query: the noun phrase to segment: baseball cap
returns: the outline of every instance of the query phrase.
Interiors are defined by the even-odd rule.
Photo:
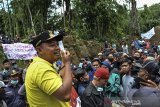
[[[78,68],[77,65],[73,64],[72,66],[71,64],[71,69],[74,71]]]
[[[102,54],[103,53],[98,53],[98,56],[101,56]]]
[[[97,78],[108,79],[109,77],[109,73],[108,69],[103,68],[101,67],[102,68],[97,68],[95,74],[94,72],[94,76],[99,77]]]
[[[41,44],[42,43],[46,42],[52,39],[57,39],[55,40],[60,41],[64,38],[62,37],[66,35],[65,34],[64,31],[60,30],[60,31],[54,33],[51,31],[45,31],[41,33],[31,41],[31,44],[35,47]]]
[[[160,68],[158,64],[154,61],[152,61],[148,60],[144,62],[142,68],[146,70],[149,74],[154,75],[160,76]]]
[[[17,75],[19,73],[15,70],[12,70],[11,75],[12,76]]]
[[[111,66],[108,61],[105,61],[101,62],[101,65],[105,65],[110,71],[111,67]]]
[[[6,86],[3,81],[0,81],[0,88],[5,88]]]

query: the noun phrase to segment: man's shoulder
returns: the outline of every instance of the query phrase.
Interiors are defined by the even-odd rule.
[[[86,88],[84,92],[84,96],[90,96],[95,90],[96,92],[96,88],[95,87],[91,82]]]
[[[131,80],[135,78],[130,75],[125,74],[122,78],[124,78],[131,79]]]
[[[136,91],[133,95],[133,97],[145,97],[143,98],[147,97],[151,97],[155,98],[155,97],[160,99],[160,90],[154,88],[148,87],[142,87]]]
[[[154,107],[159,107],[160,103],[159,100],[160,102],[160,90],[153,88],[147,87],[143,87],[139,89],[134,93],[132,98],[133,100],[136,99],[140,101],[141,101],[141,105],[144,107],[151,107],[153,103],[154,105]]]
[[[44,69],[49,70],[54,70],[51,66],[44,62],[34,61],[36,62],[32,62],[29,67],[28,66],[27,72],[31,70],[32,72],[33,68],[35,70],[39,69],[43,70],[41,69],[46,70]]]
[[[40,78],[46,76],[45,74],[50,72],[47,71],[56,72],[56,70],[55,70],[50,66],[44,63],[40,62],[32,62],[28,68],[27,67],[26,76],[26,80],[29,84],[32,80],[33,81],[35,82],[35,80],[39,81]]]
[[[157,88],[148,87],[144,86],[146,87],[141,87],[140,90],[139,88],[137,92],[140,92],[145,93],[143,92],[150,93],[159,93],[160,95],[160,90],[156,89]]]

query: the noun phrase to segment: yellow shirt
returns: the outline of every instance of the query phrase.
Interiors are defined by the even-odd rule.
[[[55,92],[58,88],[59,89],[62,84],[62,80],[59,74],[51,67],[52,65],[52,64],[39,57],[35,57],[30,65],[27,70],[25,83],[27,98],[28,102],[30,106],[31,107],[70,107],[70,106],[69,102],[65,102],[61,101],[52,95],[51,94]]]

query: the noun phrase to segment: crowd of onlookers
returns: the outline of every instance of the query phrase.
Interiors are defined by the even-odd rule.
[[[15,43],[22,42],[22,37],[19,36],[21,35],[15,35],[15,37],[12,37],[9,35],[0,34],[0,43],[5,44],[10,44]],[[36,36],[31,35],[29,36],[27,36],[29,37],[25,39],[29,39],[27,40],[30,41]]]
[[[12,38],[11,40],[11,37],[6,35],[1,34],[0,36],[0,40],[2,44],[9,44],[13,43],[20,42],[20,36],[16,35],[13,40]]]
[[[88,57],[81,58],[79,64],[72,64],[71,67],[73,74],[73,84],[70,103],[72,107],[112,107],[110,106],[117,107],[151,107],[154,103],[154,107],[159,107],[160,103],[160,92],[159,88],[160,76],[160,44],[156,43],[152,44],[147,40],[140,41],[136,39],[129,44],[125,41],[123,41],[119,49],[114,43],[111,47],[106,40],[104,48],[101,52],[97,53],[97,56],[92,59]],[[3,68],[0,74],[0,107],[24,107],[28,106],[25,91],[25,86],[24,86],[26,70],[31,61],[31,60],[26,61],[26,68],[19,68],[15,60],[11,60],[5,59],[2,64],[3,64]],[[62,64],[60,60],[53,64],[57,70],[61,69]],[[2,40],[7,43],[10,41],[6,38]],[[131,50],[129,53],[129,48],[131,45]]]

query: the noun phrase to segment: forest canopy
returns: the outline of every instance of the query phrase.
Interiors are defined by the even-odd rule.
[[[128,8],[128,4],[136,0],[126,0],[126,4],[120,4],[115,0],[0,0],[0,33],[7,35],[13,38],[17,35],[19,35],[23,38],[27,38],[31,35],[35,35],[44,30],[52,29],[50,30],[64,29],[67,33],[76,37],[88,40],[92,40],[92,39],[100,41],[108,40],[111,41],[115,41],[124,37],[131,34],[130,25],[132,21],[133,15],[130,8]],[[139,26],[139,32],[145,32],[149,30],[153,27],[160,25],[160,3],[148,7],[146,5],[140,9],[136,9],[137,13],[137,22]]]

